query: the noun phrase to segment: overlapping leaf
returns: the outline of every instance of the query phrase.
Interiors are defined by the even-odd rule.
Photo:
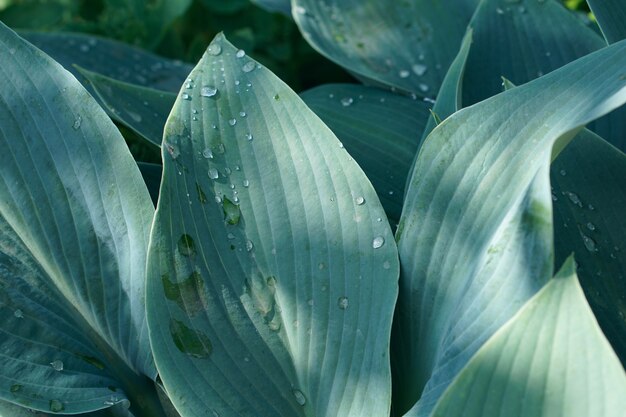
[[[191,88],[183,87],[166,126],[164,141],[164,175],[150,249],[147,305],[151,339],[158,370],[176,408],[186,417],[216,414],[224,417],[239,415],[287,416],[386,416],[390,407],[389,333],[397,289],[398,262],[393,236],[372,185],[331,132],[284,83],[218,36],[190,76]]]
[[[57,412],[76,413],[104,408],[136,394],[149,383],[141,374],[154,378],[156,373],[148,341],[143,298],[147,242],[153,210],[136,166],[121,137],[108,118],[76,80],[48,57],[0,24],[0,58],[3,83],[0,89],[0,143],[3,149],[0,158],[0,352],[0,399],[35,409]],[[149,394],[141,401],[150,402]]]
[[[620,197],[626,177],[620,178],[618,173],[624,172],[623,158],[604,144],[589,132],[581,132],[586,138],[573,141],[568,150],[559,156],[552,171],[556,199],[554,203],[556,210],[555,232],[557,252],[556,264],[560,264],[575,250],[577,262],[590,267],[578,271],[583,286],[606,334],[623,362],[626,355],[626,346],[623,333],[623,320],[618,316],[624,306],[617,291],[623,284],[617,271],[626,262],[626,258],[615,253],[614,247],[619,247],[626,238],[622,228],[607,225],[620,223],[624,217]],[[488,0],[482,4],[472,22],[476,35],[467,69],[466,90],[471,94],[477,93],[476,100],[498,93],[502,88],[495,82],[501,74],[524,83],[545,72],[553,70],[575,60],[579,55],[605,46],[602,39],[556,2],[529,2],[512,5],[498,0]],[[626,138],[622,133],[626,127],[626,105],[599,120],[594,129],[607,135],[606,139],[617,146],[623,146]],[[602,241],[603,251],[597,253],[586,249],[585,241],[589,246],[594,238]],[[597,231],[589,231],[586,224],[590,222],[602,224]],[[601,207],[598,213],[588,209],[589,205]],[[564,170],[574,175],[566,178],[560,173]],[[506,54],[520,59],[497,58]],[[579,201],[579,195],[584,196],[584,208]],[[598,155],[607,160],[600,163]],[[612,234],[606,234],[607,227],[612,230]],[[500,40],[495,46],[492,39]],[[483,66],[486,61],[490,63],[488,67]]]
[[[120,81],[161,90],[177,92],[192,67],[188,64],[163,58],[143,50],[114,40],[88,35],[72,33],[51,33],[23,32],[22,35],[29,41],[52,57],[81,81],[83,77],[74,65]]]
[[[421,400],[408,415],[428,415],[440,394],[478,349],[551,274],[551,205],[548,171],[553,145],[558,151],[587,123],[615,109],[626,101],[626,82],[621,75],[626,64],[626,42],[620,42],[576,61],[543,77],[456,113],[436,128],[426,140],[420,152],[410,184],[398,233],[402,272],[400,296],[395,330],[396,382],[405,408],[422,395]]]
[[[570,258],[556,277],[524,306],[522,310],[491,338],[476,354],[451,385],[437,405],[432,417],[520,417],[524,416],[543,417],[565,416],[570,417],[586,417],[591,416],[620,417],[626,408],[626,376],[618,360],[600,329],[576,279],[574,261]]]
[[[588,0],[589,5],[595,16],[604,36],[608,43],[612,43],[626,38],[626,4],[620,0]]]
[[[401,213],[404,191],[404,185],[419,144],[419,139],[429,114],[427,103],[391,93],[377,88],[356,85],[326,85],[304,92],[301,96],[304,101],[333,131],[342,142],[346,149],[364,171],[374,186],[392,224],[397,224]]]
[[[327,57],[361,77],[386,85],[400,88],[427,97],[435,97],[448,67],[456,55],[468,23],[478,2],[474,0],[435,1],[351,0],[322,2],[311,0],[293,0],[293,15],[305,38],[311,45]]]

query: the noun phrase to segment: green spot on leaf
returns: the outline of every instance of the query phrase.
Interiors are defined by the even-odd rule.
[[[180,321],[174,319],[170,319],[169,329],[174,343],[180,351],[194,358],[203,359],[208,358],[212,350],[212,346],[210,341],[207,336],[188,327]]]
[[[184,233],[180,238],[177,245],[180,254],[187,257],[195,255],[196,251],[194,242],[191,236]]]
[[[238,225],[241,215],[239,206],[235,204],[227,198],[225,196],[223,199],[223,209],[225,217],[226,222],[231,225]]]
[[[59,412],[64,410],[65,409],[64,405],[61,401],[54,399],[49,401],[49,407],[50,411],[55,412]]]
[[[277,95],[274,95],[274,100],[278,101],[279,99],[280,101],[280,97],[279,94],[275,94]]]
[[[77,353],[75,353],[75,355],[84,361],[93,366],[101,370],[105,369],[105,366],[103,362],[96,358],[91,356],[84,355]]]
[[[199,312],[205,310],[207,305],[207,301],[204,289],[204,282],[200,273],[194,271],[186,279],[181,282],[177,283],[171,281],[168,275],[162,275],[162,282],[165,295],[169,300],[173,301],[184,311],[190,316],[194,316]]]
[[[196,190],[198,195],[198,199],[202,204],[206,204],[208,200],[207,199],[206,195],[203,191],[200,185],[196,182]]]

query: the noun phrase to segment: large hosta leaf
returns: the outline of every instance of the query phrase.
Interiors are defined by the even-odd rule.
[[[623,361],[626,357],[626,346],[619,315],[624,306],[618,295],[625,294],[616,290],[623,287],[618,265],[626,261],[614,253],[615,260],[610,257],[614,246],[621,246],[626,237],[620,227],[610,227],[614,233],[606,234],[607,224],[620,222],[624,216],[623,203],[618,196],[622,194],[626,176],[619,177],[626,167],[620,168],[624,160],[615,149],[601,143],[598,137],[591,139],[574,140],[567,150],[559,156],[552,170],[556,201],[555,241],[557,249],[556,265],[560,265],[574,250],[579,264],[588,266],[578,271],[583,286],[606,334]],[[479,93],[475,100],[499,93],[502,87],[495,82],[502,75],[514,77],[518,82],[524,83],[543,73],[560,67],[586,53],[605,46],[601,38],[582,24],[560,5],[550,1],[543,3],[523,3],[524,11],[520,11],[520,6],[497,0],[488,0],[483,3],[473,19],[476,35],[467,70],[466,91]],[[604,133],[613,144],[624,147],[626,139],[622,132],[626,130],[626,105],[600,120],[595,129]],[[603,251],[596,252],[587,250],[584,244],[587,238],[602,240]],[[597,231],[590,231],[586,226],[588,222],[599,223]],[[600,265],[614,265],[598,275]],[[501,59],[506,53],[522,59]],[[585,207],[579,207],[578,199],[583,195]],[[587,209],[589,205],[601,208],[597,211]],[[573,173],[564,179],[562,171]],[[591,132],[581,132],[588,138]],[[500,39],[494,46],[492,39]],[[494,12],[499,7],[503,14]],[[491,64],[484,68],[485,60]]]
[[[376,82],[414,92],[422,96],[434,97],[449,66],[457,53],[467,25],[478,2],[474,0],[447,0],[441,1],[419,0],[406,1],[386,0],[348,0],[323,2],[312,0],[293,0],[293,15],[304,36],[311,45],[330,59],[358,75]]]
[[[136,166],[122,138],[108,118],[76,80],[56,63],[4,26],[0,24],[0,58],[3,83],[0,89],[0,173],[0,391],[0,399],[41,410],[74,413],[99,409],[136,395],[148,383],[140,374],[154,378],[156,374],[149,346],[143,301],[146,253],[153,208]]]
[[[347,85],[326,85],[312,89],[301,94],[303,100],[333,131],[342,142],[347,150],[359,164],[373,184],[392,224],[397,224],[401,214],[404,191],[404,185],[419,144],[419,140],[429,114],[427,103],[382,90],[377,88],[345,84]]]
[[[177,91],[192,67],[188,64],[163,58],[136,47],[113,40],[89,35],[74,33],[50,33],[25,32],[20,33],[29,41],[52,57],[80,80],[82,76],[74,66],[77,65],[86,69],[117,80],[143,86],[169,91]]]
[[[525,2],[518,4],[505,0],[484,0],[480,5],[471,22],[474,33],[474,42],[468,59],[464,82],[463,101],[465,105],[473,104],[499,93],[501,89],[501,77],[503,76],[517,85],[533,80],[570,62],[605,46],[603,39],[555,0]],[[626,150],[626,108],[622,108],[593,123],[591,129],[622,150]]]
[[[586,123],[611,111],[626,101],[626,81],[622,76],[626,62],[626,42],[620,42],[576,61],[543,77],[456,113],[436,128],[426,140],[420,152],[408,191],[398,234],[402,273],[394,351],[397,355],[397,385],[406,405],[418,398],[425,387],[422,399],[409,415],[428,415],[436,399],[478,348],[494,331],[516,312],[518,304],[529,298],[541,282],[550,276],[551,259],[550,238],[544,235],[550,227],[551,209],[549,194],[548,171],[553,145],[557,153]]]
[[[158,371],[178,411],[186,417],[213,414],[223,416],[388,416],[390,404],[389,336],[397,286],[398,262],[393,236],[373,187],[333,134],[284,83],[218,36],[191,75],[192,89],[183,87],[166,126],[164,141],[164,175],[150,249],[147,305],[151,339]]]
[[[524,416],[543,417],[585,417],[592,416],[615,417],[623,416],[626,405],[626,374],[600,329],[577,281],[573,259],[570,258],[556,277],[482,347],[458,376],[440,400],[432,417],[520,417]]]
[[[587,0],[596,18],[604,36],[608,43],[616,42],[622,39],[626,38],[626,4],[621,0]]]

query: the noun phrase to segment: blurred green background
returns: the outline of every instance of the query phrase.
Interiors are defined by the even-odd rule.
[[[353,82],[352,78],[344,70],[328,61],[317,53],[304,41],[292,20],[280,13],[270,13],[245,0],[0,0],[0,20],[12,28],[48,31],[66,31],[90,33],[116,39],[148,49],[167,57],[194,63],[198,61],[211,39],[220,31],[224,31],[229,40],[261,62],[298,92],[318,85],[331,82]],[[564,0],[566,6],[579,12],[582,19],[589,19],[587,5],[584,0]]]

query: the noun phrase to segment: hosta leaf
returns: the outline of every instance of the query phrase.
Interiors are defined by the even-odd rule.
[[[622,362],[626,365],[626,280],[624,274],[626,270],[625,242],[626,238],[626,156],[591,132],[583,130],[553,163],[552,178],[555,214],[556,256],[557,265],[574,251],[577,259],[578,275],[586,295],[603,330]]]
[[[519,416],[548,417],[586,417],[591,416],[620,417],[626,408],[626,374],[600,329],[577,281],[573,259],[570,258],[553,280],[524,306],[521,310],[480,349],[451,385],[438,404],[432,417],[515,417]]]
[[[290,0],[251,0],[252,2],[269,11],[274,12],[280,12],[288,16],[291,16],[291,7]]]
[[[177,92],[192,67],[188,64],[163,58],[135,47],[113,40],[89,35],[70,33],[53,33],[21,32],[22,36],[52,57],[80,80],[84,79],[75,66],[75,65],[111,78],[121,81],[162,90]]]
[[[595,16],[604,36],[608,43],[613,43],[625,38],[626,38],[626,4],[621,0],[587,0],[588,3]]]
[[[426,387],[421,400],[409,415],[428,415],[432,402],[488,337],[516,311],[518,305],[530,296],[546,276],[546,261],[551,265],[550,238],[542,236],[550,226],[551,212],[548,182],[548,171],[553,145],[556,153],[588,122],[609,112],[626,101],[626,81],[621,77],[626,60],[626,42],[620,42],[580,59],[545,76],[456,113],[436,128],[426,140],[420,152],[408,191],[398,234],[402,271],[400,298],[394,332],[397,369],[397,385],[405,397],[405,406]],[[499,265],[511,270],[498,272]],[[521,218],[516,225],[510,220]]]
[[[35,409],[71,413],[95,410],[134,395],[147,383],[139,374],[156,377],[148,340],[143,299],[147,242],[153,210],[136,166],[122,138],[108,118],[76,80],[48,57],[0,24],[0,56],[3,83],[0,89],[0,141],[3,151],[0,155],[0,342],[0,398]]]
[[[51,417],[59,414],[36,411],[13,404],[8,402],[0,401],[0,417]],[[88,413],[73,415],[76,417],[133,417],[128,410],[119,405]]]
[[[122,82],[84,69],[78,68],[80,72],[88,81],[96,96],[113,119],[128,127],[152,144],[160,147],[163,134],[164,123],[173,105],[175,98],[175,94]]]
[[[382,90],[377,88],[345,84],[347,85],[327,85],[315,88],[300,94],[303,100],[336,134],[352,157],[357,161],[373,184],[392,224],[397,224],[401,214],[405,182],[418,145],[418,141],[429,114],[426,103]]]
[[[471,21],[474,33],[474,40],[471,53],[469,55],[464,80],[463,101],[465,105],[473,104],[500,92],[502,75],[518,86],[541,76],[587,54],[606,46],[602,38],[558,2],[553,0],[512,3],[506,0],[484,0]],[[593,123],[590,128],[620,149],[626,150],[626,108],[622,108]]]
[[[598,222],[602,217],[601,223],[608,224],[621,221],[623,202],[612,196],[621,193],[626,176],[620,178],[615,172],[623,172],[623,168],[618,168],[623,162],[616,152],[602,151],[608,149],[596,139],[590,144],[590,139],[573,141],[566,152],[560,155],[552,169],[552,177],[557,189],[556,213],[570,213],[573,208],[576,221],[559,218],[555,223],[555,234],[558,266],[574,251],[578,262],[589,267],[578,271],[583,286],[605,332],[624,362],[626,349],[622,332],[617,330],[617,323],[623,322],[618,313],[624,308],[624,301],[619,299],[615,290],[623,286],[619,273],[612,267],[598,277],[599,259],[603,265],[615,265],[616,261],[610,258],[610,251],[598,253],[588,251],[576,224],[581,226],[586,235],[601,236],[585,229],[589,221]],[[605,45],[601,38],[582,24],[577,19],[555,2],[528,2],[521,5],[514,5],[492,0],[483,3],[474,18],[473,23],[477,35],[470,55],[471,59],[466,72],[467,86],[474,82],[472,89],[478,91],[477,84],[484,86],[480,91],[480,98],[497,93],[502,89],[490,81],[498,78],[499,74],[514,76],[520,82],[526,82],[542,72],[556,69],[575,59],[582,53],[590,52]],[[617,146],[626,145],[626,137],[622,132],[626,127],[626,105],[599,120],[596,130],[604,132],[609,140]],[[625,237],[620,234],[602,234],[603,248],[611,248],[622,245]],[[571,202],[578,193],[585,196],[585,209]],[[561,178],[560,172],[564,169],[575,173],[576,183],[569,181],[575,177]],[[497,54],[503,56],[507,53],[524,59],[516,60],[498,58]],[[586,213],[588,205],[602,207],[602,211]],[[596,152],[600,152],[607,159],[606,163],[600,163]],[[493,64],[494,69],[482,67],[485,60]],[[558,183],[567,182],[566,188],[562,190]],[[583,222],[579,215],[592,217]],[[493,46],[493,38],[503,40]],[[598,182],[599,177],[612,182]],[[493,12],[499,7],[503,14]],[[611,166],[612,174],[606,171]],[[568,223],[572,228],[562,226]]]
[[[293,15],[305,39],[316,49],[330,59],[360,76],[376,82],[414,92],[422,96],[435,97],[448,67],[457,53],[467,25],[478,1],[474,0],[436,1],[416,0],[412,1],[378,0],[352,0],[321,2],[313,0],[293,0]]]
[[[393,236],[373,187],[333,134],[284,83],[249,58],[237,56],[235,48],[219,35],[190,76],[194,84],[191,90],[183,87],[166,125],[164,141],[164,174],[150,249],[147,305],[151,339],[159,373],[178,411],[186,417],[213,413],[223,417],[239,415],[285,416],[386,416],[390,406],[389,335],[397,287],[398,262]],[[198,120],[194,120],[194,109],[199,110]]]

